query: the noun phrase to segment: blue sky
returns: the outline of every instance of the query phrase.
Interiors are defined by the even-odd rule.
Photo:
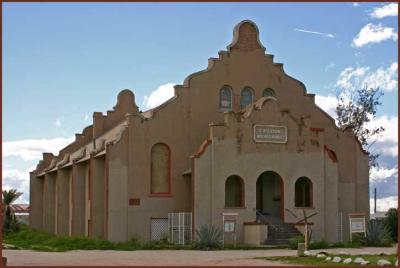
[[[283,63],[285,71],[305,84],[308,92],[317,94],[317,102],[332,115],[335,93],[338,87],[352,88],[365,82],[380,84],[384,92],[383,103],[373,124],[385,125],[389,131],[376,143],[376,150],[382,153],[380,169],[375,170],[371,187],[377,186],[381,198],[392,198],[397,188],[397,128],[397,76],[398,40],[397,5],[388,3],[348,3],[3,3],[3,140],[5,151],[3,157],[4,187],[17,187],[27,192],[27,170],[35,166],[43,149],[56,151],[66,144],[75,133],[79,133],[91,120],[93,111],[105,112],[114,106],[119,91],[128,87],[134,91],[138,105],[143,111],[168,98],[173,84],[182,84],[185,77],[206,67],[208,58],[215,57],[231,43],[233,26],[244,19],[251,19],[259,26],[260,38],[268,54],[273,54],[275,62]]]

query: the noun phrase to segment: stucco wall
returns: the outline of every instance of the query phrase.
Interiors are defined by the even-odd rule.
[[[268,154],[264,153],[242,154],[238,155],[236,149],[236,140],[219,141],[214,139],[207,150],[200,159],[195,159],[195,201],[194,216],[196,229],[202,224],[218,224],[222,229],[222,212],[239,212],[238,227],[238,237],[242,240],[242,223],[256,220],[255,210],[256,206],[256,180],[264,171],[273,171],[279,174],[284,182],[284,208],[288,208],[301,218],[302,210],[295,207],[294,202],[294,186],[297,179],[303,176],[308,177],[313,183],[313,208],[307,209],[307,214],[318,212],[311,220],[314,224],[313,229],[315,240],[325,238],[330,241],[336,241],[336,220],[329,222],[330,235],[325,237],[326,232],[325,228],[326,224],[325,217],[329,220],[336,216],[337,210],[334,205],[325,205],[325,199],[332,200],[338,199],[334,191],[326,191],[325,195],[319,194],[325,191],[325,172],[331,177],[335,177],[334,171],[324,169],[324,157],[323,152],[307,153],[308,154],[279,152]],[[224,205],[225,199],[224,193],[225,181],[231,175],[238,175],[243,179],[245,187],[245,208],[239,209],[226,209]],[[293,217],[285,210],[285,222],[295,222],[299,220]],[[210,161],[212,150],[214,155],[213,165],[208,167],[203,164]],[[213,170],[213,176],[209,175],[209,170]],[[334,184],[329,185],[334,188]]]
[[[249,225],[244,225],[243,228],[244,235],[244,239],[243,243],[245,244],[258,246],[260,245],[267,239],[268,235],[268,227],[267,225],[257,224],[253,224]]]
[[[70,227],[70,192],[71,168],[65,168],[67,169],[62,169],[57,172],[57,230],[57,234],[62,235],[69,235]]]
[[[104,238],[104,232],[105,210],[105,155],[97,157],[91,159],[91,166],[92,186],[91,207],[92,237],[97,237]]]
[[[39,178],[34,173],[30,173],[30,206],[29,223],[31,228],[38,229],[42,229],[43,227],[43,201],[44,183],[44,179],[43,177]]]
[[[108,220],[108,239],[115,242],[126,241],[128,240],[127,227],[128,223],[127,214],[128,199],[127,194],[128,169],[127,158],[127,132],[124,132],[118,143],[116,143],[109,147],[108,178]]]
[[[88,165],[85,161],[84,163],[81,163],[73,165],[72,172],[73,180],[72,187],[73,191],[72,198],[72,235],[77,236],[87,236],[87,196],[88,192],[87,187]]]
[[[285,206],[300,214],[300,210],[293,208],[293,190],[295,179],[301,176],[308,176],[314,183],[315,206],[309,212],[319,212],[315,218],[315,235],[320,237],[324,234],[333,241],[334,217],[338,210],[347,213],[367,210],[369,205],[368,198],[368,172],[367,157],[358,145],[354,136],[337,128],[332,118],[315,105],[314,94],[308,94],[303,84],[285,73],[282,64],[274,63],[272,55],[265,54],[265,49],[258,41],[258,30],[252,22],[244,21],[235,28],[234,39],[227,51],[220,51],[217,58],[209,59],[207,69],[188,76],[182,85],[175,86],[175,96],[160,106],[144,113],[138,112],[134,94],[124,89],[118,96],[117,105],[105,115],[94,113],[94,124],[84,129],[82,134],[77,134],[75,142],[60,151],[57,160],[61,160],[68,153],[75,157],[85,147],[87,152],[94,149],[92,139],[97,143],[102,140],[110,143],[105,162],[105,204],[101,204],[100,196],[102,180],[101,165],[92,165],[93,198],[91,208],[88,202],[85,164],[73,164],[73,234],[82,235],[87,234],[87,224],[88,210],[92,212],[92,231],[95,236],[101,234],[101,210],[104,205],[106,221],[104,230],[106,237],[114,241],[125,241],[133,237],[139,237],[145,240],[149,239],[151,217],[166,218],[169,212],[183,212],[192,210],[192,186],[194,191],[195,218],[200,225],[203,221],[217,224],[221,219],[220,213],[224,210],[220,203],[224,198],[220,191],[222,178],[236,172],[242,172],[246,179],[246,208],[228,210],[240,212],[240,222],[255,219],[255,181],[261,173],[270,169],[278,173],[284,180]],[[171,152],[171,192],[164,195],[152,195],[150,190],[151,172],[151,147],[159,142],[167,144]],[[264,89],[272,88],[275,92],[277,102],[270,102],[260,110],[251,111],[251,119],[235,121],[240,114],[240,94],[243,87],[251,87],[254,93],[254,101],[260,100]],[[252,137],[254,123],[273,124],[287,127],[289,143],[283,144],[254,144]],[[195,185],[191,185],[191,178],[182,174],[192,168],[191,156],[196,154],[201,143],[209,137],[209,130],[213,134],[213,153],[206,151],[200,159],[195,160],[192,174]],[[224,84],[232,88],[233,113],[228,115],[219,110],[219,91]],[[332,164],[323,149],[324,144],[336,153],[338,161]],[[247,35],[242,38],[239,33],[242,26],[246,28]],[[236,131],[224,131],[225,123]],[[55,157],[45,154],[47,164]],[[285,212],[285,219],[292,220],[289,215]],[[318,190],[326,195],[317,195]],[[204,184],[212,178],[212,183]],[[329,222],[329,227],[321,223]],[[326,191],[333,186],[333,191]]]
[[[150,239],[150,226],[151,218],[167,218],[169,212],[186,212],[191,211],[191,197],[190,178],[181,174],[191,166],[189,155],[192,153],[187,134],[187,127],[178,117],[183,115],[180,104],[173,102],[158,112],[150,122],[143,122],[138,116],[129,116],[129,125],[127,132],[129,136],[128,155],[129,162],[128,166],[127,198],[126,203],[130,199],[140,199],[140,205],[132,205],[128,206],[128,238],[135,237],[145,240]],[[172,166],[170,168],[171,192],[167,194],[151,194],[150,184],[151,182],[151,147],[157,143],[165,143],[170,149],[170,154]]]
[[[324,212],[325,236],[325,240],[334,242],[338,241],[338,235],[337,230],[338,224],[339,200],[338,190],[339,192],[339,182],[338,167],[337,163],[333,162],[328,155],[327,151],[324,151],[324,174],[325,186],[323,191],[319,190],[315,190],[314,196],[317,195],[321,195],[324,199]],[[310,220],[313,221],[313,219]]]
[[[45,175],[44,182],[44,195],[43,199],[44,209],[44,218],[43,222],[44,230],[45,231],[49,233],[54,234],[56,230],[56,174],[54,171],[53,173],[49,173]]]

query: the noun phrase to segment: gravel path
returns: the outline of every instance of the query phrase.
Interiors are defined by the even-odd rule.
[[[272,265],[276,266],[281,264],[260,259],[253,259],[257,257],[282,256],[295,256],[296,250],[268,249],[270,250],[234,250],[212,251],[178,250],[151,250],[129,251],[109,251],[99,250],[81,251],[81,250],[57,253],[53,252],[40,252],[28,250],[3,250],[3,256],[8,258],[8,265],[13,265],[22,266],[26,265],[35,266],[58,266],[62,265],[77,266],[91,265],[100,266],[106,265],[111,266],[146,265],[164,266],[168,265],[187,266],[191,265],[196,266],[202,265],[225,266],[261,266]],[[396,253],[396,248],[371,248],[349,249],[332,249],[323,251],[340,253],[345,252],[348,254],[358,254],[366,252],[373,254],[377,254],[381,253],[392,254]],[[319,249],[312,252],[319,252]]]

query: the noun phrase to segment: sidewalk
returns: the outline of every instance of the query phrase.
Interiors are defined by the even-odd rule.
[[[98,250],[59,252],[40,252],[28,250],[3,250],[3,256],[8,258],[8,265],[13,266],[22,266],[26,265],[39,266],[57,266],[62,265],[83,266],[88,265],[105,266],[148,265],[164,266],[173,265],[193,265],[197,266],[201,265],[234,266],[251,266],[280,265],[277,263],[253,258],[258,257],[285,256],[295,256],[297,251],[293,250],[277,249],[270,249],[268,250],[232,250],[210,251],[182,250],[151,250],[129,251],[112,251]],[[326,251],[327,252],[338,253],[343,252],[354,255],[362,253],[378,254],[382,253],[389,254],[396,254],[396,247],[391,248],[380,248],[340,249],[313,250],[312,252]]]

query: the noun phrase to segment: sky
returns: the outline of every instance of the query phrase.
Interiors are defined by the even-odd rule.
[[[372,168],[370,176],[370,193],[376,186],[378,194],[378,210],[385,210],[389,207],[397,206],[398,86],[398,7],[396,3],[347,3],[3,3],[2,29],[3,63],[3,189],[15,188],[24,193],[18,202],[29,203],[29,171],[34,170],[44,151],[56,153],[72,141],[75,133],[81,133],[83,128],[92,123],[92,115],[95,111],[104,113],[115,105],[118,92],[127,88],[134,92],[137,105],[144,111],[160,104],[173,95],[173,85],[183,83],[185,77],[207,67],[208,58],[215,57],[231,43],[234,26],[242,20],[250,19],[258,25],[261,43],[266,47],[266,54],[274,54],[274,62],[283,63],[285,73],[305,83],[308,93],[316,93],[316,103],[334,117],[336,102],[336,93],[341,89],[353,90],[365,85],[379,86],[384,94],[376,117],[371,121],[370,126],[384,126],[387,130],[380,135],[371,150],[380,153],[379,168]]]

